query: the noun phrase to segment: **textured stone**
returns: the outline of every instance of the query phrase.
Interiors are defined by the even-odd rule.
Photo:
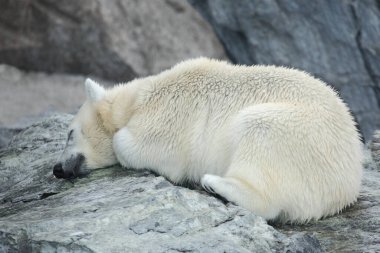
[[[173,185],[161,176],[156,176],[147,171],[136,171],[114,166],[107,168],[94,170],[89,176],[71,181],[53,178],[51,166],[59,155],[65,143],[67,125],[72,116],[66,115],[57,115],[33,125],[14,137],[8,148],[0,151],[0,252],[323,252],[320,243],[312,233],[297,232],[287,235],[277,231],[261,218],[246,210],[231,204],[225,204],[220,200],[201,191]]]
[[[126,81],[138,76],[156,73],[171,66],[181,60],[188,58],[202,55],[219,58],[225,55],[222,47],[209,26],[200,16],[186,1],[176,0],[155,1],[143,0],[139,1],[129,0],[88,0],[76,1],[64,0],[60,1],[48,0],[1,0],[0,17],[0,62],[15,66],[25,70],[52,72],[61,72],[96,76],[113,81]]]
[[[376,130],[373,135],[371,142],[368,145],[371,151],[372,160],[374,164],[374,168],[375,166],[379,171],[380,173],[380,130]]]
[[[364,137],[369,140],[374,129],[380,128],[380,109],[379,105],[380,85],[380,8],[377,0],[321,1],[308,1],[296,0],[291,2],[270,0],[266,1],[254,0],[244,0],[239,2],[218,0],[188,0],[212,25],[217,35],[222,42],[230,59],[235,63],[248,64],[271,64],[295,67],[311,73],[325,81],[336,88],[354,113]]]
[[[11,140],[13,136],[21,131],[23,129],[17,128],[0,128],[0,149],[6,147]]]
[[[114,166],[107,168],[94,170],[89,176],[71,181],[55,179],[52,174],[51,166],[59,155],[65,143],[67,126],[72,116],[68,115],[57,115],[34,124],[16,135],[8,147],[0,151],[0,252],[208,252],[376,252],[380,250],[379,242],[380,226],[380,173],[375,169],[371,159],[367,157],[362,190],[358,202],[338,215],[304,225],[286,225],[272,224],[274,228],[266,223],[263,219],[237,206],[222,201],[196,189],[192,190],[182,187],[173,185],[161,176],[156,176],[148,171],[137,171]]]

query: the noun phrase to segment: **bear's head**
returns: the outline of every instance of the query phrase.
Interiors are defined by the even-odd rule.
[[[90,79],[85,80],[85,87],[87,99],[71,123],[69,129],[65,148],[58,161],[53,168],[53,174],[58,178],[74,178],[86,174],[91,169],[109,166],[117,163],[115,155],[113,151],[112,142],[113,135],[106,127],[105,120],[100,113],[99,106],[106,94],[106,90],[102,87]]]

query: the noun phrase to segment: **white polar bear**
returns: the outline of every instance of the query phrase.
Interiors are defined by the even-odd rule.
[[[54,174],[58,177],[72,177],[81,174],[82,162],[90,168],[107,166],[120,162],[123,166],[137,169],[148,168],[176,183],[187,181],[199,183],[207,190],[248,209],[267,219],[302,222],[335,214],[355,201],[358,195],[361,181],[363,156],[361,142],[352,117],[347,107],[332,89],[322,82],[301,71],[273,66],[238,66],[215,60],[200,58],[183,62],[157,75],[135,80],[108,90],[88,79],[85,84],[88,98],[71,124],[68,143],[60,162],[54,166]]]

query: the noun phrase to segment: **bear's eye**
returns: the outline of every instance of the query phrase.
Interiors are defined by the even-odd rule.
[[[67,138],[67,142],[71,141],[73,137],[73,134],[74,130],[73,129],[71,130],[70,131]]]

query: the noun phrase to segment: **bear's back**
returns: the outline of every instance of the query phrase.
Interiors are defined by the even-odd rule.
[[[213,60],[205,58],[197,58],[180,63],[170,69],[150,78],[151,87],[144,96],[144,103],[163,104],[168,103],[193,110],[195,105],[212,107],[214,110],[226,113],[235,111],[251,105],[267,103],[288,103],[309,106],[314,106],[330,111],[332,107],[340,113],[348,111],[348,109],[334,90],[323,82],[302,71],[282,67],[270,66],[250,66],[234,65],[221,61]]]

